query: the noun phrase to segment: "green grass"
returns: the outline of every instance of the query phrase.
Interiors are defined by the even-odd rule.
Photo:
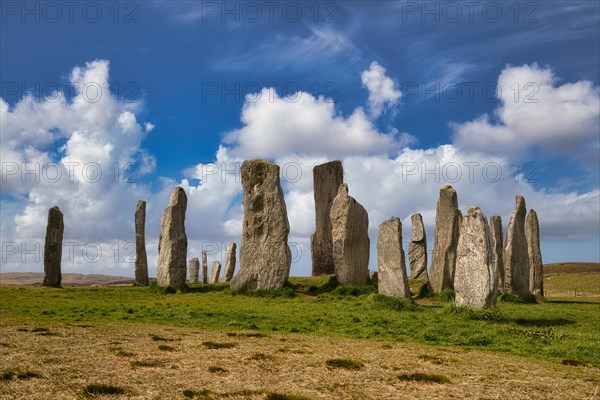
[[[430,382],[431,383],[450,383],[450,379],[447,376],[439,374],[421,373],[414,373],[410,374],[402,374],[398,376],[398,379],[402,381]]]
[[[294,290],[295,296],[231,294],[227,284],[191,286],[186,293],[163,294],[146,287],[100,287],[55,289],[42,287],[0,287],[0,312],[3,322],[23,326],[18,328],[30,331],[43,327],[37,334],[60,331],[60,324],[96,324],[106,322],[146,323],[220,330],[237,335],[267,335],[271,332],[278,332],[421,343],[437,346],[459,346],[551,360],[558,364],[567,359],[600,367],[600,330],[600,302],[594,298],[549,299],[533,304],[498,301],[497,311],[490,310],[476,311],[459,309],[451,306],[450,293],[426,298],[427,305],[418,305],[404,299],[390,298],[376,294],[373,285],[352,288],[339,286],[333,277],[322,276],[313,278],[292,278],[284,293]],[[150,339],[162,342],[174,340],[153,334]]]

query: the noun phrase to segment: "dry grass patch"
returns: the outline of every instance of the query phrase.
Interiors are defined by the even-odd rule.
[[[398,377],[399,380],[404,381],[429,382],[430,383],[450,383],[450,379],[447,376],[439,374],[423,373],[414,373],[410,374],[400,374]]]
[[[172,346],[166,345],[160,345],[159,344],[158,349],[162,351],[167,351],[172,352],[176,351],[176,348]]]
[[[326,365],[331,368],[338,368],[350,370],[359,370],[365,365],[362,361],[350,359],[330,359],[326,361]]]
[[[228,349],[236,347],[236,343],[228,342],[220,342],[206,341],[201,344],[208,349]]]
[[[82,392],[83,396],[88,398],[93,397],[99,395],[118,395],[125,394],[126,390],[121,387],[103,384],[89,384],[84,388]]]
[[[209,372],[212,373],[226,373],[229,372],[225,369],[221,367],[217,366],[209,366],[208,369]]]

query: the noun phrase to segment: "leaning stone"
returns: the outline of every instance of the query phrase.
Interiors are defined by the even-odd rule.
[[[537,214],[535,210],[531,209],[527,215],[526,220],[526,237],[527,241],[530,271],[530,292],[537,296],[544,296],[543,283],[543,268],[541,251],[540,246],[540,242],[539,223]]]
[[[225,282],[229,282],[233,278],[235,269],[236,259],[236,242],[231,242],[228,247],[226,256],[225,269]]]
[[[421,214],[420,213],[416,213],[411,216],[412,228],[411,239],[408,250],[408,255],[411,272],[411,279],[428,279],[427,268],[427,249],[426,234]]]
[[[207,255],[206,250],[202,250],[201,256],[202,258],[202,283],[207,285],[208,281],[208,270]]]
[[[209,283],[213,284],[219,282],[220,273],[221,269],[221,263],[218,261],[214,261],[212,267],[212,269]]]
[[[497,273],[493,259],[493,250],[491,234],[485,215],[478,207],[469,207],[467,215],[463,217],[460,236],[458,242],[456,268],[454,284],[456,305],[478,309],[486,307],[495,307],[498,286],[497,279]]]
[[[200,264],[199,259],[196,257],[190,260],[188,265],[189,273],[189,279],[190,283],[195,284],[199,283],[199,272]]]
[[[157,284],[163,286],[170,286],[182,291],[185,287],[186,274],[187,238],[185,231],[185,216],[187,205],[187,197],[183,188],[177,186],[171,193],[169,203],[167,208],[165,208],[161,219],[161,231],[159,239],[158,250]]]
[[[369,276],[369,265],[370,242],[368,235],[368,215],[365,209],[352,197],[348,195],[348,187],[345,183],[339,186],[338,193],[333,202],[330,213],[332,227],[333,247],[333,254],[336,276],[341,285],[363,285],[367,283]]]
[[[313,182],[315,207],[316,225],[315,231],[311,238],[312,275],[317,276],[323,274],[335,274],[335,269],[333,258],[333,252],[332,229],[330,219],[330,212],[333,201],[337,194],[339,186],[343,183],[343,169],[341,161],[337,160],[315,166],[313,169]]]
[[[395,216],[380,224],[377,245],[377,254],[379,278],[378,292],[385,295],[392,296],[410,298],[410,290],[405,268],[405,254],[402,245],[402,225],[400,219]]]
[[[64,228],[63,215],[58,206],[54,206],[49,209],[48,214],[44,251],[44,273],[43,286],[57,287],[61,287],[62,274],[61,272],[62,247]]]
[[[502,221],[500,216],[492,216],[489,220],[489,225],[491,233],[492,241],[492,249],[493,255],[494,269],[498,271],[498,291],[504,291],[504,274],[503,251],[503,234]]]
[[[448,288],[453,288],[454,275],[456,258],[456,249],[458,244],[460,216],[458,205],[457,192],[450,186],[445,186],[440,191],[440,195],[436,209],[436,221],[434,237],[434,243],[431,266],[429,273],[429,289],[437,293]]]
[[[524,296],[529,293],[529,261],[525,231],[526,206],[524,196],[516,195],[516,206],[508,225],[503,256],[505,272],[505,290],[506,292]]]
[[[140,200],[137,203],[135,211],[135,239],[136,247],[135,270],[135,282],[137,286],[148,286],[149,284],[148,268],[145,238],[146,201]]]
[[[250,289],[270,290],[283,288],[288,279],[291,265],[291,252],[287,243],[289,231],[289,225],[283,193],[280,183],[279,166],[264,160],[252,160],[243,162],[240,170],[243,189],[243,207],[244,211],[242,236],[240,250],[240,266],[239,271],[231,281],[231,289],[245,288]]]

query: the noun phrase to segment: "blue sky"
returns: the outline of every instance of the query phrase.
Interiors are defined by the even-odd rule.
[[[131,236],[132,203],[139,197],[149,200],[148,249],[152,261],[160,215],[171,187],[181,183],[195,202],[188,214],[191,258],[205,242],[239,240],[240,196],[237,182],[201,182],[208,163],[223,165],[248,158],[265,157],[283,164],[297,161],[303,173],[301,182],[284,182],[292,231],[291,236],[303,253],[291,272],[302,275],[310,270],[307,241],[314,226],[310,189],[310,165],[336,157],[343,160],[351,192],[370,211],[371,242],[375,242],[377,225],[393,214],[403,218],[405,239],[410,234],[410,213],[423,212],[428,232],[432,232],[438,187],[451,183],[456,186],[463,213],[470,204],[480,205],[487,216],[500,214],[506,227],[516,193],[522,193],[541,218],[544,261],[599,261],[600,233],[598,89],[600,72],[600,6],[594,1],[480,2],[472,7],[460,2],[263,2],[83,2],[72,11],[60,2],[50,8],[43,2],[2,2],[0,69],[4,107],[2,126],[3,163],[55,162],[64,166],[64,161],[99,162],[106,177],[113,162],[132,162],[137,183],[58,183],[22,181],[3,167],[2,212],[3,244],[43,238],[47,208],[58,202],[71,215],[73,226],[66,230],[65,239],[125,248]],[[480,178],[450,182],[430,176],[402,180],[402,168],[427,162],[431,169],[438,163],[458,162],[466,173],[464,162],[494,163],[502,167],[502,179],[492,183]],[[68,271],[132,274],[121,253],[114,264],[105,256],[92,264],[79,261],[65,264]],[[72,86],[75,82],[112,91],[100,101],[76,107],[80,93]],[[3,260],[4,270],[40,270],[39,263],[20,259],[20,253]],[[63,91],[64,103],[43,100],[56,86]],[[130,135],[126,141],[115,129],[115,123]],[[518,168],[525,176],[510,175]],[[14,252],[4,245],[3,254]]]

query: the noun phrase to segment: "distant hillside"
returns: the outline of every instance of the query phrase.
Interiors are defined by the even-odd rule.
[[[600,297],[600,263],[571,262],[570,263],[557,263],[544,265],[544,289],[546,296],[555,297],[571,297],[575,296],[580,297]]]
[[[62,273],[62,286],[96,286],[119,285],[129,285],[134,283],[134,279],[129,277],[104,275],[100,274],[84,274]],[[44,273],[37,273],[27,272],[25,273],[12,272],[8,273],[0,273],[0,285],[36,286],[40,286],[43,281]]]
[[[544,273],[547,274],[575,273],[600,273],[600,263],[576,262],[572,262],[568,263],[562,263],[544,264]]]

